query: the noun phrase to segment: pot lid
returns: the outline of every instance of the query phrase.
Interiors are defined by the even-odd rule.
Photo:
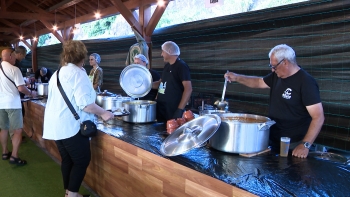
[[[111,96],[116,95],[112,93],[107,91],[108,90],[104,90],[104,91],[97,94],[97,95],[102,96]]]
[[[148,69],[144,66],[137,64],[132,64],[123,69],[120,76],[120,81],[119,81],[122,88],[126,93],[128,95],[133,98],[139,98],[144,96],[148,94],[152,87],[152,76]]]
[[[192,149],[200,146],[212,137],[219,127],[221,123],[221,119],[218,115],[214,114],[210,114],[201,116],[186,123],[178,128],[171,134],[165,139],[160,148],[161,153],[166,156],[174,156],[186,153],[187,152]]]

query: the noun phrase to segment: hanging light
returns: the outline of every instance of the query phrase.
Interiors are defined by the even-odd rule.
[[[78,30],[76,26],[74,26],[73,30],[73,34],[77,34],[78,32]]]
[[[102,18],[101,17],[101,14],[97,11],[95,14],[95,18],[98,19]]]
[[[36,32],[36,26],[34,21],[34,34],[33,41],[37,41]]]
[[[54,24],[52,29],[55,31],[57,31],[58,27],[57,28],[56,15],[56,9],[55,11],[55,24]]]
[[[97,19],[101,18],[101,15],[99,9],[99,0],[98,1],[97,11],[95,13],[95,18]]]
[[[165,2],[163,0],[159,0],[157,3],[157,5],[161,7],[165,5]]]
[[[19,39],[22,40],[23,40],[24,37],[23,36],[21,26],[20,24],[20,35]]]
[[[75,5],[75,23],[73,29],[73,34],[76,34],[77,33],[76,22],[76,3]]]

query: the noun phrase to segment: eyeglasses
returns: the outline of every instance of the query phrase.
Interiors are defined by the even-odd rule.
[[[285,60],[283,59],[279,62],[278,63],[276,66],[272,66],[270,63],[269,66],[270,68],[276,70],[279,65]]]

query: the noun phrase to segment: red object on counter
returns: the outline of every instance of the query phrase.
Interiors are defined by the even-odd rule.
[[[177,118],[176,120],[179,125],[180,126],[186,123],[186,119],[184,118]]]
[[[175,129],[179,127],[179,125],[175,119],[170,119],[172,120],[168,120],[166,126],[167,130],[170,129]]]
[[[187,122],[194,119],[194,115],[192,111],[190,110],[188,110],[184,112],[183,117],[185,118],[186,122]]]
[[[167,129],[167,132],[168,134],[172,134],[176,129]]]

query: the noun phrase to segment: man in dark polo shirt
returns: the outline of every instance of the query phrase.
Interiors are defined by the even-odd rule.
[[[43,83],[48,83],[53,73],[52,72],[50,69],[43,67],[42,68],[37,70],[35,73],[35,80],[40,83],[40,82]]]

